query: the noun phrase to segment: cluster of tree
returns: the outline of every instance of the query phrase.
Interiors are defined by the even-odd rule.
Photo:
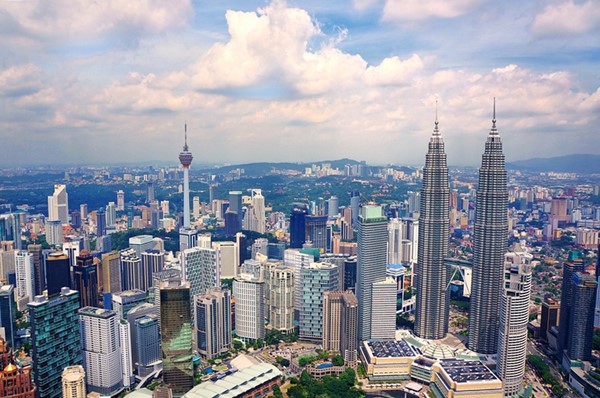
[[[356,376],[353,369],[347,368],[343,373],[338,376],[325,376],[320,380],[312,378],[306,371],[303,371],[299,379],[294,378],[290,379],[291,385],[287,392],[288,398],[314,398],[319,397],[342,398],[359,398],[364,396],[361,390],[355,387],[356,380]]]
[[[280,365],[284,367],[288,367],[290,365],[290,361],[287,359],[283,357],[279,356],[276,357],[276,362]]]
[[[292,333],[284,334],[279,330],[272,329],[267,331],[265,338],[265,343],[268,345],[278,345],[280,342],[289,343],[297,342],[299,339],[297,331],[295,331]]]
[[[540,356],[536,355],[528,355],[527,360],[531,366],[541,378],[544,384],[548,384],[551,385],[552,390],[555,395],[560,397],[565,395],[566,391],[559,380],[552,374],[549,367]]]

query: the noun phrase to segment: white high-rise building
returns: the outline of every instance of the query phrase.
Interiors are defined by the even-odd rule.
[[[527,326],[529,319],[529,306],[531,290],[531,281],[532,277],[531,264],[533,256],[516,245],[512,252],[505,254],[504,273],[502,293],[500,304],[500,315],[497,362],[497,373],[503,382],[505,396],[517,395],[522,388],[527,350]]]
[[[265,233],[266,229],[265,208],[265,200],[262,194],[262,190],[258,189],[251,189],[251,206],[249,210],[246,215],[248,219],[247,226],[248,229],[261,233]]]
[[[185,268],[185,278],[190,284],[190,294],[193,296],[200,294],[205,294],[211,289],[218,288],[220,285],[221,254],[219,250],[208,248],[195,247],[190,249],[186,249],[183,253]]]
[[[91,307],[84,307],[78,311],[80,328],[83,363],[86,374],[86,386],[88,391],[98,392],[102,395],[111,396],[116,394],[123,389],[121,347],[119,319],[115,311]]]
[[[62,375],[62,389],[63,393],[62,398],[86,398],[85,377],[85,371],[81,365],[76,365],[74,366],[69,366],[64,369]]]
[[[60,220],[62,224],[68,224],[68,194],[66,190],[66,185],[56,184],[54,187],[54,193],[50,196],[48,196],[48,219],[52,221]]]
[[[133,368],[132,354],[131,331],[129,322],[121,319],[119,322],[119,336],[121,348],[121,375],[123,386],[128,390],[134,381]]]
[[[403,263],[402,258],[402,253],[403,241],[406,239],[405,234],[406,225],[401,218],[393,218],[388,221],[388,245],[387,264],[399,264]]]
[[[297,249],[286,249],[284,252],[284,265],[293,270],[294,280],[294,301],[295,319],[299,320],[299,312],[302,307],[302,290],[301,269],[308,266],[315,261],[314,256],[306,253],[302,253]]]
[[[265,339],[265,284],[263,280],[251,274],[242,273],[233,280],[233,295],[235,299],[235,309],[236,319],[235,323],[236,329],[236,334],[243,339],[252,340]]]
[[[45,225],[45,229],[46,239],[47,243],[51,245],[59,245],[63,243],[63,235],[62,224],[60,220],[47,220]]]
[[[105,216],[106,226],[114,226],[116,223],[116,213],[117,207],[115,203],[113,202],[109,202],[105,210]]]
[[[117,193],[117,210],[120,211],[124,211],[125,209],[124,192],[123,190],[119,190]]]
[[[234,278],[237,274],[239,266],[239,251],[237,243],[228,241],[224,241],[220,242],[212,242],[212,248],[216,250],[220,253],[220,279],[227,279]]]
[[[200,203],[200,199],[198,196],[194,196],[193,199],[193,206],[192,215],[195,220],[199,219],[200,218],[201,208]]]
[[[15,255],[16,287],[17,297],[17,303],[22,299],[28,299],[24,302],[33,301],[35,289],[34,288],[34,270],[33,255],[25,251],[14,251]]]

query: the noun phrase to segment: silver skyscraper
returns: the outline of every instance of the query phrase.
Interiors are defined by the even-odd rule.
[[[492,126],[486,142],[479,174],[479,185],[477,190],[474,232],[474,246],[472,286],[469,326],[469,348],[477,353],[490,354],[496,353],[498,346],[499,315],[501,291],[503,279],[504,255],[507,249],[508,222],[507,211],[507,176],[501,140],[496,127],[495,102],[494,107]]]
[[[438,122],[436,117],[435,127],[429,143],[429,147],[423,172],[423,182],[420,198],[420,211],[418,241],[418,260],[416,266],[416,302],[415,325],[414,331],[417,336],[428,339],[441,339],[445,337],[448,330],[449,298],[447,288],[449,275],[447,267],[444,263],[444,258],[448,255],[449,229],[449,190],[447,161],[442,138],[438,128]]]

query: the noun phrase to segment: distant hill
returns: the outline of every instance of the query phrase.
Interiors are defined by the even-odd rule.
[[[535,158],[507,163],[507,168],[539,172],[565,172],[583,174],[596,174],[600,173],[600,155],[584,154],[575,154],[571,155],[547,158]]]
[[[360,163],[357,160],[345,159],[319,161],[303,163],[277,162],[263,162],[232,165],[219,167],[215,168],[198,170],[198,172],[210,172],[216,174],[221,174],[229,172],[236,169],[244,169],[246,175],[254,176],[257,175],[263,175],[269,172],[273,169],[282,170],[291,170],[304,171],[305,168],[315,164],[330,163],[332,168],[342,168],[348,164],[355,164]]]

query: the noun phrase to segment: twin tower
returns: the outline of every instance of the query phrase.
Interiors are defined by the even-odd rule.
[[[494,102],[492,126],[486,142],[479,174],[479,183],[476,196],[476,208],[473,238],[473,264],[468,346],[473,351],[484,354],[496,353],[498,344],[499,304],[501,293],[504,256],[506,250],[508,230],[507,203],[507,176],[502,145],[496,126]],[[418,259],[416,267],[416,314],[414,331],[417,336],[427,339],[442,339],[448,333],[450,272],[444,261],[448,254],[449,242],[449,199],[450,195],[446,154],[436,118],[435,127],[430,141],[423,173],[419,226]]]

